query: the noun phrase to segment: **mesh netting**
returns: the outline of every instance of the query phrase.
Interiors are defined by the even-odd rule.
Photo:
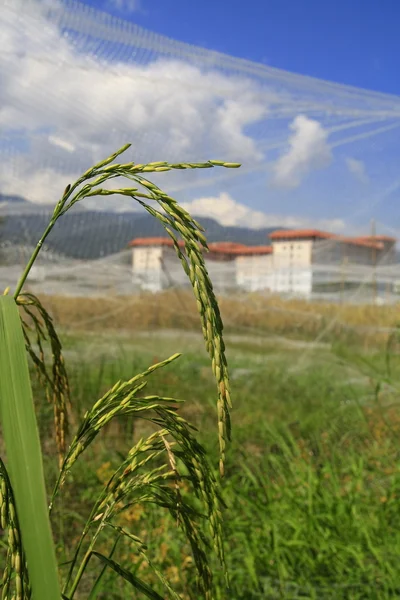
[[[168,192],[204,225],[211,250],[206,263],[221,306],[233,395],[233,439],[227,450],[227,547],[232,586],[230,598],[398,598],[399,416],[399,311],[400,275],[397,246],[400,230],[398,155],[399,151],[400,98],[314,79],[175,41],[70,0],[2,0],[0,14],[0,288],[15,287],[64,189],[87,169],[130,141],[132,145],[121,161],[197,162],[212,159],[242,163],[241,169],[205,169],[150,173],[148,178]],[[127,196],[87,197],[61,218],[49,235],[28,278],[26,288],[41,296],[61,333],[73,395],[72,415],[83,414],[108,387],[179,351],[185,355],[147,390],[190,400],[182,408],[214,451],[215,389],[203,343],[194,296],[161,225]],[[72,481],[72,491],[59,515],[61,561],[81,519],[75,501],[86,511],[94,485],[109,469],[121,442],[143,433],[121,423],[105,437]],[[193,571],[178,543],[176,524],[142,529],[140,517],[129,510],[129,526],[141,536],[149,534],[151,552],[157,545],[189,599]],[[115,581],[97,588],[100,576],[91,592],[127,598],[132,592],[118,594]],[[49,453],[48,408],[39,414],[44,452]],[[124,565],[142,577],[140,564],[123,551]],[[226,598],[224,583],[215,597]]]
[[[154,174],[154,180],[204,221],[209,239],[253,245],[268,244],[268,234],[278,227],[317,229],[353,238],[375,234],[397,237],[398,213],[395,201],[400,182],[397,173],[397,157],[400,104],[397,97],[313,79],[171,40],[73,1],[59,2],[6,2],[0,16],[2,51],[0,58],[1,87],[0,186],[2,215],[0,285],[14,284],[21,267],[45,226],[51,206],[64,188],[84,170],[125,143],[133,142],[127,160],[197,161],[212,158],[243,162],[240,170],[205,170]],[[132,251],[126,248],[132,238],[162,235],[160,226],[142,213],[131,199],[124,197],[92,198],[66,216],[49,238],[30,283],[34,289],[79,295],[108,293],[129,294],[146,288],[146,274],[132,274]],[[338,241],[326,238],[313,246],[311,263],[291,274],[291,268],[282,264],[268,277],[256,261],[247,261],[246,277],[237,276],[236,262],[227,261],[214,270],[222,293],[230,280],[232,290],[305,295],[309,298],[363,302],[396,301],[398,272],[396,250],[338,248]],[[180,287],[175,268],[164,267],[162,287]]]

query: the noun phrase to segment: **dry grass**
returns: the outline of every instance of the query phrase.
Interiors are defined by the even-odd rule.
[[[226,329],[256,333],[270,333],[313,339],[317,337],[349,340],[366,345],[379,342],[386,343],[389,333],[386,329],[395,328],[400,320],[400,305],[376,306],[339,305],[324,303],[312,303],[301,300],[284,300],[278,297],[266,298],[256,294],[249,294],[226,298],[220,298],[219,302]],[[195,302],[190,292],[181,290],[174,290],[156,294],[145,293],[128,298],[115,296],[94,298],[58,297],[54,296],[43,298],[57,324],[65,330],[89,331],[118,330],[132,331],[176,328],[198,330],[198,315]]]

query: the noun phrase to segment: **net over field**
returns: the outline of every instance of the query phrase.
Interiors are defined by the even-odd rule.
[[[52,317],[46,320],[50,344],[28,333],[23,341],[37,354],[41,378],[32,378],[47,482],[55,480],[56,448],[49,433],[54,414],[49,398],[58,397],[62,423],[68,398],[64,393],[65,371],[52,323],[60,334],[71,391],[71,438],[78,429],[75,458],[92,438],[95,444],[65,486],[68,493],[53,512],[61,577],[72,575],[71,556],[99,483],[120,506],[120,489],[106,482],[133,442],[139,449],[156,422],[149,422],[146,402],[171,408],[157,413],[157,425],[176,410],[198,429],[192,434],[203,443],[216,470],[225,453],[224,535],[231,588],[227,594],[222,568],[214,561],[215,598],[240,600],[305,599],[382,600],[399,598],[400,513],[399,418],[400,368],[400,265],[398,247],[400,236],[400,98],[314,79],[179,42],[102,13],[73,0],[2,0],[0,14],[0,295],[7,286],[18,296],[26,265],[55,210],[59,217],[65,199],[85,188],[72,186],[82,174],[129,142],[132,146],[116,159],[122,171],[164,160],[175,168],[154,172],[140,171],[138,202],[127,195],[109,195],[110,189],[137,186],[133,181],[119,176],[102,183],[104,194],[85,197],[59,218],[45,241],[24,287],[38,296]],[[153,588],[165,597],[164,577],[182,600],[200,599],[195,582],[196,557],[178,535],[181,508],[190,496],[186,485],[204,473],[197,458],[175,479],[188,440],[174,424],[178,447],[162,439],[168,459],[168,479],[150,480],[154,495],[135,488],[136,500],[114,528],[104,504],[96,504],[90,519],[101,527],[101,552],[110,557],[105,567],[83,544],[84,561],[93,568],[82,580],[84,586],[94,583],[90,597],[127,598]],[[223,329],[199,249],[202,233],[173,199],[204,227],[209,251],[203,255],[221,312]],[[219,507],[207,495],[210,485],[203,479],[214,541]],[[225,444],[229,388],[232,392],[232,440]],[[171,520],[149,507],[156,495],[171,512]],[[142,539],[159,574],[151,579],[142,550]],[[132,576],[118,584],[112,567],[114,559]],[[169,194],[144,199],[150,181]],[[175,240],[162,227],[173,213]],[[20,554],[9,554],[9,564],[25,566]],[[119,393],[122,389],[139,405],[133,409]],[[25,296],[25,320],[32,307],[32,296]],[[151,587],[126,588],[138,578]],[[160,360],[183,355],[159,370]],[[78,587],[79,598],[89,598],[88,587]],[[112,547],[115,530],[126,540]],[[148,460],[129,455],[140,469]],[[190,516],[203,508],[190,500]],[[165,501],[161,488],[177,494]],[[54,377],[54,389],[46,386],[48,373]],[[43,348],[49,369],[41,362]],[[215,435],[217,417],[220,445]]]
[[[70,0],[61,2],[5,1],[0,14],[0,101],[0,286],[14,285],[65,186],[92,165],[128,142],[133,143],[122,160],[143,163],[151,161],[196,162],[212,159],[243,163],[240,169],[205,169],[152,173],[150,179],[168,192],[203,223],[208,239],[216,245],[208,258],[209,270],[219,294],[263,294],[355,303],[397,302],[400,278],[396,244],[400,231],[398,156],[399,155],[400,98],[302,76],[168,39]],[[48,238],[30,279],[31,289],[57,295],[124,295],[184,288],[187,283],[170,248],[166,246],[164,229],[127,196],[89,197],[63,218]],[[291,230],[289,237],[272,233],[282,228]],[[116,179],[113,187],[126,187],[127,183]]]

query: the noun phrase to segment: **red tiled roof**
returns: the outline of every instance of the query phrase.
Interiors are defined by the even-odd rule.
[[[360,246],[373,248],[379,250],[383,249],[382,241],[385,240],[395,241],[395,238],[389,238],[386,236],[370,236],[350,237],[342,236],[318,230],[308,229],[310,230],[279,230],[274,232],[269,235],[270,239],[274,241],[294,239],[302,240],[311,238],[324,239],[330,239]]]
[[[272,254],[273,251],[272,246],[250,246],[240,251],[238,251],[238,255],[241,255],[245,256],[250,255],[265,255]]]
[[[232,242],[222,241],[224,242],[216,242],[208,244],[209,249],[211,253],[222,254],[230,254],[235,255],[246,250],[248,246]]]
[[[242,244],[231,242],[216,242],[209,244],[210,253],[217,254],[221,254],[237,256],[246,255],[257,255],[272,254],[272,246],[249,246]]]
[[[387,236],[363,236],[351,238],[352,237],[341,236],[318,230],[282,230],[276,231],[270,234],[270,239],[274,241],[294,239],[302,240],[311,238],[324,239],[330,239],[359,246],[380,250],[384,248],[382,241],[386,240],[391,241],[396,241],[395,238],[391,238]],[[263,255],[271,254],[273,251],[271,246],[248,246],[233,242],[223,241],[209,244],[210,254],[221,254],[234,256]],[[136,238],[127,244],[131,247],[147,247],[152,246],[173,247],[173,242],[171,238],[165,237],[146,237],[142,238]],[[184,248],[184,242],[180,239],[178,243],[181,248]]]
[[[268,235],[271,240],[292,239],[305,239],[312,238],[327,239],[335,237],[335,235],[330,233],[312,229],[306,229],[302,230],[278,230]]]
[[[173,239],[166,237],[146,237],[142,238],[136,238],[129,242],[128,247],[139,247],[154,246],[173,247]],[[178,244],[180,247],[184,247],[184,242],[179,239]]]
[[[351,244],[364,247],[368,247],[374,249],[381,250],[385,247],[382,243],[377,241],[375,242],[370,238],[353,238],[343,237],[337,236],[336,240],[337,239],[342,242]]]
[[[248,246],[247,245],[224,241],[211,243],[209,245],[210,254],[238,256],[243,255],[263,255],[272,253],[272,246]],[[161,237],[147,237],[143,238],[136,238],[128,243],[129,247],[148,247],[152,246],[173,247],[173,242],[171,238]],[[184,247],[184,242],[180,240],[178,243],[180,247]]]
[[[375,236],[369,235],[371,236],[359,236],[357,239],[364,241],[372,241],[376,240],[378,242],[386,242],[384,241],[391,242],[396,242],[397,240],[396,238],[384,235],[373,235]]]

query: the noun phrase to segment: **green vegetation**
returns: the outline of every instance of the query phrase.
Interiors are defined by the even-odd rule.
[[[124,567],[115,557],[120,540],[127,540],[140,561],[146,563],[170,598],[179,598],[167,576],[148,555],[146,542],[120,524],[121,515],[142,506],[157,508],[173,517],[175,528],[181,530],[195,568],[197,593],[208,600],[212,594],[212,572],[210,568],[210,548],[214,550],[225,579],[225,588],[228,583],[222,537],[222,499],[215,475],[204,450],[193,433],[193,427],[180,414],[180,398],[158,394],[144,395],[146,386],[154,373],[180,357],[175,352],[169,357],[145,367],[141,372],[113,382],[110,388],[91,400],[72,436],[68,437],[69,420],[77,416],[71,401],[69,384],[59,338],[51,317],[37,297],[22,290],[43,244],[59,219],[77,203],[88,197],[119,194],[131,197],[161,223],[172,240],[177,255],[192,285],[206,348],[217,387],[217,409],[220,476],[224,474],[226,441],[230,438],[230,388],[219,307],[204,263],[203,252],[208,250],[202,227],[166,193],[145,178],[142,174],[179,169],[223,167],[238,168],[238,164],[221,162],[169,164],[165,162],[142,164],[113,162],[128,148],[128,144],[84,173],[74,184],[67,186],[11,297],[8,288],[0,298],[0,412],[6,461],[0,460],[0,525],[8,534],[1,587],[3,600],[72,600],[79,597],[97,598],[104,578],[110,570],[142,596],[155,600],[163,598],[136,570]],[[82,521],[65,563],[66,571],[61,573],[57,562],[50,518],[64,498],[64,489],[82,459],[106,427],[118,418],[138,424],[142,419],[147,426],[142,436],[133,440],[120,456],[97,493],[91,497],[91,507]],[[43,394],[53,409],[53,422],[49,440],[54,439],[59,462],[48,507],[42,448],[39,437],[34,399]],[[105,189],[100,185],[116,177],[124,177],[140,187]],[[39,388],[33,396],[27,358],[28,354],[37,371]],[[101,570],[96,579],[90,576],[95,570],[94,562],[100,563]],[[184,252],[179,244],[178,236],[183,240]]]
[[[400,385],[398,335],[354,333],[329,310],[315,318],[308,305],[281,312],[278,304],[272,320],[265,308],[255,314],[243,302],[239,320],[234,301],[223,303],[222,310],[231,310],[227,339],[231,376],[235,386],[234,439],[227,453],[224,448],[230,432],[230,389],[220,313],[200,248],[207,249],[201,227],[172,199],[141,174],[183,168],[235,167],[239,165],[213,161],[202,164],[113,164],[120,151],[86,172],[76,184],[67,187],[13,295],[0,297],[0,409],[6,460],[0,460],[0,524],[3,531],[0,552],[5,567],[1,584],[2,600],[55,600],[62,592],[62,600],[179,599],[183,600],[332,599],[386,599],[400,597],[399,575],[400,525],[398,502],[400,491],[398,394]],[[22,291],[25,279],[46,237],[61,216],[85,196],[127,194],[163,223],[192,285],[204,339],[193,328],[193,320],[183,313],[177,324],[167,316],[167,326],[184,327],[179,331],[161,330],[163,310],[150,311],[146,298],[140,308],[149,319],[151,332],[131,318],[125,332],[112,331],[107,311],[102,325],[85,332],[84,321],[62,333],[63,351],[51,317],[36,296]],[[120,175],[136,182],[140,188],[102,189],[98,185]],[[365,322],[371,312],[367,309],[346,315],[353,325]],[[90,300],[90,309],[100,323],[104,304]],[[76,316],[86,303],[63,303]],[[58,303],[57,323],[69,322]],[[226,474],[223,487],[217,481],[217,463],[221,475]],[[217,394],[218,437],[215,433],[215,399]],[[391,326],[397,322],[397,306],[390,316]],[[184,254],[177,243],[179,235],[185,242]],[[29,374],[25,350],[32,361]],[[250,298],[260,307],[261,297]],[[126,311],[133,310],[127,298]]]
[[[283,341],[227,335],[226,339],[232,382],[235,391],[234,436],[227,457],[223,496],[226,503],[224,537],[231,587],[227,594],[218,561],[211,563],[216,577],[215,599],[266,600],[275,598],[352,599],[382,599],[399,597],[400,518],[398,508],[400,489],[399,437],[400,433],[398,394],[400,383],[400,359],[393,346],[388,368],[387,353],[381,350],[362,352],[355,346],[315,346],[307,343],[290,346]],[[90,405],[90,398],[99,396],[119,376],[126,377],[178,349],[183,354],[174,364],[153,374],[147,393],[159,391],[192,400],[182,407],[182,414],[199,428],[198,436],[214,461],[219,457],[214,432],[214,385],[200,335],[190,333],[160,331],[135,335],[90,333],[62,335],[70,368],[71,388],[76,413],[81,416]],[[67,486],[64,504],[54,516],[59,532],[59,561],[67,560],[77,530],[101,482],[105,481],[131,443],[147,433],[147,424],[119,420],[111,424],[79,465]],[[122,516],[120,526],[129,528],[147,544],[149,554],[184,600],[197,600],[199,596],[195,584],[195,571],[187,545],[177,531],[174,521],[159,509],[140,506]],[[162,594],[162,587],[138,555],[123,543],[116,556],[125,568],[135,569]],[[99,598],[121,599],[134,596],[110,570],[103,580]],[[41,409],[41,434],[45,441],[51,428],[51,410]],[[54,448],[48,447],[48,477],[52,478]]]

